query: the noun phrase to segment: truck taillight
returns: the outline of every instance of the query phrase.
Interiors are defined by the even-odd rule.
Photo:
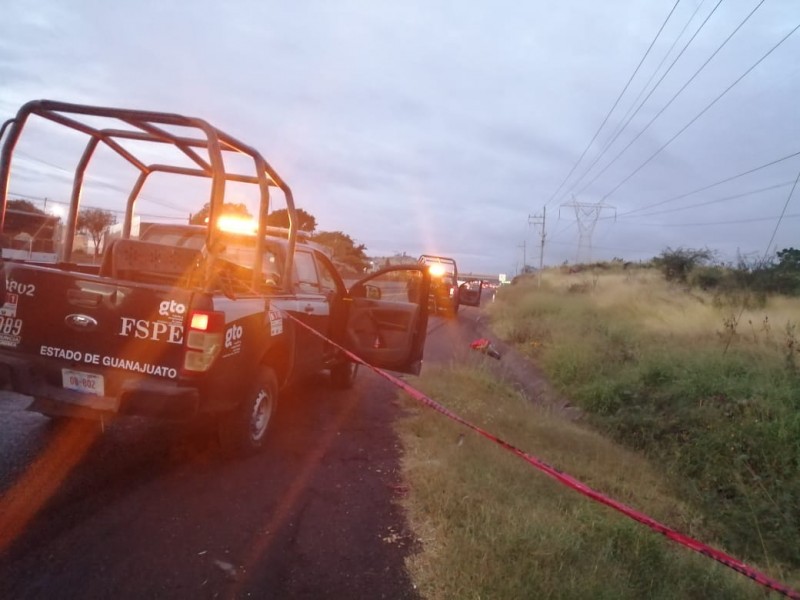
[[[191,316],[190,325],[190,329],[195,330],[203,331],[207,331],[209,324],[210,319],[208,313],[193,312]]]
[[[184,371],[192,373],[201,373],[207,371],[211,366],[222,348],[224,323],[224,314],[220,312],[200,311],[193,311],[190,315],[188,332],[185,339]]]

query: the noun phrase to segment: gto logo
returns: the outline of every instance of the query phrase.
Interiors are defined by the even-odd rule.
[[[226,331],[225,336],[225,347],[230,348],[237,342],[241,340],[243,333],[243,328],[238,325],[233,325]]]
[[[186,306],[184,304],[175,302],[174,300],[163,300],[159,305],[159,315],[164,316],[175,315],[173,314],[181,315],[185,314],[186,310]]]
[[[161,321],[155,321],[153,322],[142,319],[136,319],[128,317],[121,317],[121,323],[120,336],[129,337],[131,336],[137,339],[148,339],[154,341],[164,341],[174,344],[181,344],[183,341],[183,325]]]

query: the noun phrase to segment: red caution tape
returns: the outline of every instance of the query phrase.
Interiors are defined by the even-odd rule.
[[[443,415],[492,441],[516,455],[557,481],[602,504],[606,505],[674,541],[692,550],[717,561],[763,586],[794,600],[800,600],[800,593],[725,553],[679,532],[620,502],[608,497],[586,485],[577,479],[555,468],[536,457],[528,454],[498,437],[467,421],[400,379],[379,368],[375,367],[286,312],[290,319],[337,348],[354,361],[365,366],[403,390],[415,399]]]

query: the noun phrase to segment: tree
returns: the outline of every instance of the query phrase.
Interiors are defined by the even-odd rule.
[[[349,236],[339,231],[333,232],[320,232],[312,237],[313,241],[329,248],[332,254],[332,260],[343,264],[356,273],[363,273],[369,266],[369,260],[365,253],[366,247],[364,244],[356,245],[353,239]]]
[[[714,253],[709,249],[702,249],[680,248],[674,250],[668,247],[659,256],[653,259],[654,264],[660,269],[668,281],[677,281],[682,283],[686,282],[688,274],[696,267],[709,263],[714,258]]]
[[[800,250],[790,247],[777,252],[778,264],[773,267],[772,270],[775,291],[790,295],[800,295]]]
[[[777,267],[782,270],[795,273],[800,274],[800,249],[791,248],[786,248],[777,252],[778,263]]]
[[[246,205],[242,203],[223,203],[222,208],[222,212],[225,214],[243,216],[248,217],[252,217]],[[209,215],[210,203],[207,202],[198,212],[190,216],[189,224],[197,225],[207,225],[206,221]]]
[[[9,199],[6,204],[6,208],[22,212],[46,215],[45,211],[37,207],[31,202],[29,200],[21,199]]]
[[[298,230],[313,233],[316,229],[317,224],[314,216],[302,209],[296,207],[295,211],[298,223],[296,225]],[[280,209],[268,214],[267,223],[270,226],[288,228],[289,226],[288,209]]]
[[[111,212],[107,210],[96,208],[88,208],[80,211],[78,215],[77,224],[78,231],[85,232],[89,234],[94,244],[94,253],[95,259],[99,255],[101,244],[104,240],[109,227],[117,222],[116,216]]]

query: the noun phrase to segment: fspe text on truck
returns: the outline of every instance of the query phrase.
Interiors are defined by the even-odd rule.
[[[339,271],[321,248],[299,234],[292,190],[258,151],[201,119],[169,113],[90,106],[43,100],[27,103],[0,129],[0,234],[7,249],[10,232],[5,229],[10,183],[17,167],[28,167],[31,153],[73,150],[71,179],[62,197],[66,208],[51,258],[4,250],[0,310],[0,372],[12,390],[33,397],[29,408],[54,418],[110,418],[126,414],[179,419],[213,417],[223,449],[230,454],[245,454],[261,448],[282,389],[300,378],[327,368],[333,386],[352,386],[359,364],[315,333],[333,341],[370,364],[398,372],[419,373],[426,334],[429,273],[422,264],[381,270],[347,288]],[[120,218],[114,234],[105,230],[102,247],[81,247],[78,225],[88,192]],[[186,216],[159,221],[147,216],[156,193],[170,195],[169,205],[183,215],[196,214],[205,202],[207,222],[190,225]],[[290,226],[284,230],[269,227],[269,214],[285,209]],[[225,212],[246,194],[253,217]],[[424,291],[417,299],[409,299],[405,289],[413,285]]]

